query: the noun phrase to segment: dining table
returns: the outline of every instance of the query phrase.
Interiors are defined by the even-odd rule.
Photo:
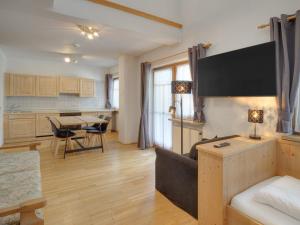
[[[104,119],[101,119],[97,117],[93,116],[54,116],[50,118],[54,123],[59,125],[59,127],[64,127],[62,128],[68,129],[68,127],[80,126],[81,128],[85,126],[91,126],[95,124],[99,124],[100,125],[104,123],[108,123],[108,121]],[[78,140],[80,140],[86,138],[86,136],[76,136],[71,138],[71,140],[73,140],[77,143],[79,147],[70,149],[67,150],[66,153],[70,153],[86,151],[90,150],[101,149],[103,150],[103,143],[102,141],[100,145],[89,146],[91,145],[86,146]]]

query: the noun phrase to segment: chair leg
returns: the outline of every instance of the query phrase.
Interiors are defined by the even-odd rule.
[[[104,147],[103,140],[102,133],[100,133],[101,142],[102,150],[103,154],[104,152]]]
[[[60,140],[56,138],[54,140],[54,148],[55,148],[54,152],[55,158],[58,154],[60,144]]]
[[[64,160],[66,156],[67,144],[68,146],[68,139],[70,138],[66,138],[65,142],[64,155]]]

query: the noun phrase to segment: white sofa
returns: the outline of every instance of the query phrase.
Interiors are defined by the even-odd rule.
[[[42,212],[40,208],[44,207],[46,203],[42,196],[40,166],[40,156],[38,151],[14,152],[16,153],[7,152],[5,153],[0,150],[0,225],[40,225],[44,224]],[[36,149],[36,144],[30,146],[31,150]]]

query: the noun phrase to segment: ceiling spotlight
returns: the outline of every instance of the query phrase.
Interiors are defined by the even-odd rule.
[[[71,58],[69,57],[65,57],[64,60],[66,63],[70,63],[71,62]]]
[[[77,64],[78,62],[79,61],[75,58],[67,56],[68,57],[64,57],[64,62],[67,63],[72,63]]]
[[[87,36],[89,40],[90,38],[90,40],[94,39],[94,36],[92,34],[88,34]]]
[[[89,26],[81,25],[77,25],[80,30],[81,34],[90,40],[92,40],[99,37],[99,30],[97,28]]]

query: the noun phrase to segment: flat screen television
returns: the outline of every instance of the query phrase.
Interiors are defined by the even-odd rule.
[[[199,68],[198,73],[198,80],[199,84],[198,95],[203,96],[217,97],[224,96],[276,96],[276,77],[275,54],[275,43],[273,42],[266,43],[229,52],[208,57],[199,60],[198,63]]]

